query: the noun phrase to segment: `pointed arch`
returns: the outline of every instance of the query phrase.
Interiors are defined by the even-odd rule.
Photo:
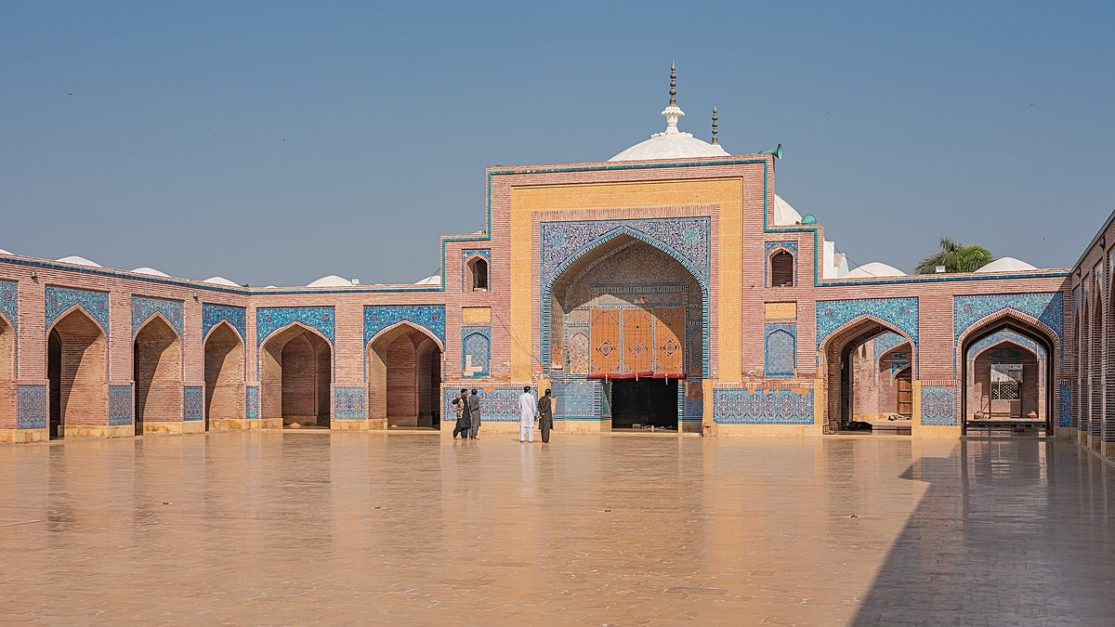
[[[235,328],[228,321],[222,320],[210,329],[203,341],[205,390],[205,426],[207,430],[227,426],[227,420],[244,419],[245,403],[245,343]]]
[[[367,414],[374,424],[383,428],[398,427],[439,428],[441,415],[440,394],[444,348],[438,337],[423,325],[405,320],[393,324],[376,333],[368,342],[365,349],[368,409]]]
[[[15,380],[16,382],[16,355],[17,339],[15,329],[4,314],[0,311],[0,428],[11,428],[16,426],[15,421],[17,413]],[[11,424],[3,424],[10,418]]]
[[[775,246],[767,253],[768,287],[792,287],[796,285],[796,254],[785,246]]]
[[[332,405],[331,390],[333,375],[333,344],[319,330],[295,320],[275,330],[262,339],[259,357],[261,419],[271,421],[267,426],[327,427],[331,424]]]
[[[468,291],[487,291],[489,288],[489,274],[490,270],[489,263],[486,257],[480,254],[474,254],[466,260],[465,265],[467,270],[466,277],[468,284]]]
[[[69,308],[55,319],[47,330],[47,370],[49,385],[49,425],[51,438],[64,437],[66,430],[87,425],[106,425],[108,421],[108,364],[107,335],[94,317],[79,304]]]
[[[160,313],[155,313],[140,326],[133,339],[134,421],[136,435],[165,430],[164,424],[181,422],[183,418],[182,353],[182,342],[174,326]]]

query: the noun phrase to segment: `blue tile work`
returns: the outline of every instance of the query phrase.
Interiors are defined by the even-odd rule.
[[[445,305],[382,305],[372,306],[364,307],[364,342],[365,346],[381,331],[400,322],[408,322],[423,327],[437,338],[443,348],[445,344]]]
[[[957,401],[957,390],[952,387],[924,385],[921,388],[921,424],[931,426],[954,426],[958,424],[957,417],[958,410]]]
[[[550,355],[551,291],[554,280],[581,257],[614,238],[626,235],[653,246],[677,261],[690,272],[701,286],[701,358],[702,372],[710,373],[710,357],[709,286],[711,251],[711,221],[708,217],[651,219],[547,222],[540,223],[540,303],[541,355]],[[545,371],[549,373],[550,365],[548,359],[543,365]],[[696,356],[696,351],[687,346],[687,354]]]
[[[491,333],[490,327],[461,327],[462,342],[461,359],[462,377],[486,377],[490,376]]]
[[[134,406],[133,397],[133,389],[131,385],[109,385],[108,410],[108,417],[109,425],[116,426],[128,425],[133,423],[133,410]]]
[[[1032,351],[1040,359],[1046,359],[1046,351],[1042,346],[1030,339],[1020,334],[1009,329],[1003,329],[997,331],[973,344],[969,347],[967,357],[969,369],[971,371],[972,364],[979,353],[985,349],[1005,341],[1009,341]]]
[[[1063,338],[1063,324],[1064,314],[1062,293],[1049,293],[1002,295],[955,296],[953,300],[954,308],[954,339],[958,339],[967,330],[981,320],[1004,310],[1013,310],[1037,319],[1055,332],[1060,343]]]
[[[336,388],[334,391],[334,415],[335,419],[354,420],[364,419],[366,417],[365,406],[365,390],[362,388]]]
[[[789,377],[794,376],[796,369],[796,323],[766,323],[764,327],[764,342],[765,372],[767,377]]]
[[[706,217],[680,218],[559,222],[544,222],[540,225],[541,251],[541,284],[547,285],[580,256],[603,243],[621,235],[628,235],[654,245],[679,261],[696,276],[703,286],[707,286],[710,269],[710,220]]]
[[[17,385],[16,389],[17,395],[17,428],[22,429],[41,429],[47,427],[47,385]]]
[[[0,313],[13,329],[18,329],[18,283],[14,281],[0,281]]]
[[[886,352],[901,344],[907,342],[906,338],[899,334],[889,331],[874,337],[874,353],[876,361],[886,353]]]
[[[202,421],[204,418],[204,392],[202,386],[184,386],[183,391],[183,420],[187,422]]]
[[[259,385],[249,385],[245,387],[245,417],[248,419],[259,419]]]
[[[45,289],[45,325],[47,329],[62,315],[75,306],[79,306],[94,320],[98,323],[107,336],[109,329],[109,293],[48,285]]]
[[[183,302],[179,301],[133,295],[131,301],[132,329],[133,336],[154,314],[159,313],[164,317],[178,333],[179,337],[183,337]]]
[[[246,337],[246,311],[244,307],[207,303],[202,303],[203,338],[207,337],[212,328],[223,321],[229,323],[239,334],[242,341]]]
[[[797,252],[797,241],[768,241],[764,243],[766,257],[768,257],[777,249],[785,249],[796,256]]]
[[[518,396],[522,394],[522,386],[513,384],[489,386],[479,388],[482,422],[519,422],[519,415]],[[443,421],[453,422],[456,418],[452,408],[451,401],[459,396],[459,390],[466,385],[446,385],[443,389],[443,407],[447,408],[443,413]],[[532,389],[532,395],[537,392]]]
[[[1070,382],[1064,381],[1059,384],[1059,391],[1058,426],[1063,427],[1074,427],[1072,411],[1073,397],[1073,392]]]
[[[554,380],[551,385],[556,404],[555,420],[596,421],[602,420],[597,402],[598,397],[597,390],[601,385],[600,380]]]
[[[257,340],[257,345],[261,345],[273,332],[295,322],[318,331],[328,340],[331,346],[334,341],[335,317],[333,306],[308,306],[306,307],[271,307],[257,308],[256,312],[257,322],[256,326]]]
[[[713,417],[715,422],[721,424],[764,424],[809,425],[814,424],[814,394],[812,389],[797,391],[789,389],[764,390],[760,389],[752,390],[744,388],[715,388],[713,392]]]
[[[685,396],[680,419],[685,422],[700,422],[703,418],[703,389],[701,380],[696,379],[678,382],[684,387]]]
[[[816,302],[816,316],[817,346],[819,347],[826,338],[845,324],[862,316],[870,316],[892,325],[898,330],[909,336],[916,350],[918,341],[919,303],[916,297],[860,299],[821,301]]]

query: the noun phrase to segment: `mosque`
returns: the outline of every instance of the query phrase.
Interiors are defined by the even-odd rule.
[[[1075,438],[1105,452],[1115,445],[1115,368],[1104,368],[1115,348],[1107,346],[1115,231],[1110,220],[1074,268],[1039,269],[1012,258],[999,259],[971,274],[908,275],[880,261],[852,268],[813,216],[801,214],[776,193],[776,166],[782,151],[733,155],[718,142],[715,113],[710,142],[683,131],[673,74],[663,130],[603,161],[487,168],[485,231],[441,236],[441,273],[413,284],[365,285],[333,275],[301,287],[249,288],[220,277],[198,280],[174,278],[152,268],[110,269],[78,256],[49,260],[0,251],[0,442],[19,442],[250,429],[441,430],[455,417],[448,402],[462,387],[481,390],[486,432],[515,428],[518,395],[525,384],[555,391],[557,431],[660,430],[669,433],[821,436],[853,430],[952,438],[977,429],[1006,429]]]

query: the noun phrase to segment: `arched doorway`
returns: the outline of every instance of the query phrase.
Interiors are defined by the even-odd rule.
[[[15,357],[16,335],[13,328],[3,315],[0,315],[0,411],[4,417],[12,417],[13,421],[12,427],[15,427],[14,418],[17,414],[15,386]]]
[[[135,396],[134,421],[136,435],[164,430],[157,423],[177,423],[182,421],[183,414],[182,361],[181,341],[176,332],[162,316],[156,315],[146,322],[136,335],[133,344],[133,372]]]
[[[295,323],[272,335],[264,344],[261,353],[261,418],[279,421],[283,427],[298,428],[317,427],[326,428],[330,427],[332,362],[331,347],[327,340],[307,327]]]
[[[245,399],[244,384],[244,353],[243,342],[232,326],[222,321],[211,330],[204,344],[205,408],[205,430],[222,428],[228,420],[243,419]]]
[[[50,392],[49,413],[49,432],[51,438],[62,438],[68,428],[86,425],[106,425],[108,404],[107,385],[107,341],[101,327],[80,308],[75,308],[58,320],[48,332],[47,353],[47,368]]]
[[[895,416],[902,416],[899,396],[902,380],[897,376],[906,370],[912,380],[917,357],[914,345],[910,338],[896,328],[874,317],[865,316],[848,323],[830,335],[824,342],[821,350],[826,381],[825,433],[845,432],[873,432],[879,430],[893,431],[902,434],[910,434],[910,420],[890,420],[892,414],[888,410],[893,407]],[[887,338],[894,338],[899,344],[880,355],[875,354],[876,342],[882,342]],[[910,412],[912,415],[912,388],[910,392]],[[880,394],[885,392],[881,403]]]
[[[442,347],[430,332],[408,323],[400,323],[379,333],[369,342],[366,352],[369,418],[380,423],[386,428],[425,428],[438,429],[440,425],[440,394],[442,363]]]
[[[974,326],[959,339],[957,360],[960,365],[961,385],[961,413],[964,431],[1032,433],[1053,434],[1055,397],[1052,391],[1055,365],[1060,358],[1055,333],[1034,322],[1008,313]]]
[[[698,386],[703,374],[705,351],[705,291],[695,274],[667,251],[653,243],[625,233],[614,236],[566,265],[549,286],[546,312],[549,329],[544,338],[543,359],[555,384],[566,384],[586,395],[585,406],[598,405],[605,428],[629,430],[678,430],[685,416],[700,421],[700,408],[687,407],[684,383],[688,379]],[[591,393],[601,399],[597,405],[589,394],[593,384],[599,388]]]

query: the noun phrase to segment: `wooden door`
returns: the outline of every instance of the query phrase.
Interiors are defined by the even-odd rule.
[[[656,322],[655,371],[656,375],[674,378],[679,378],[684,375],[685,311],[683,307],[664,307],[655,309]]]
[[[620,350],[620,310],[592,310],[591,317],[590,339],[591,343],[591,375],[601,377],[613,375],[618,373],[622,357]]]
[[[898,373],[896,378],[897,388],[897,413],[904,416],[912,416],[912,393],[911,370],[907,368]]]
[[[654,351],[653,346],[653,320],[649,311],[641,309],[622,309],[623,347],[624,358],[621,368],[621,373],[648,376],[653,372]]]

